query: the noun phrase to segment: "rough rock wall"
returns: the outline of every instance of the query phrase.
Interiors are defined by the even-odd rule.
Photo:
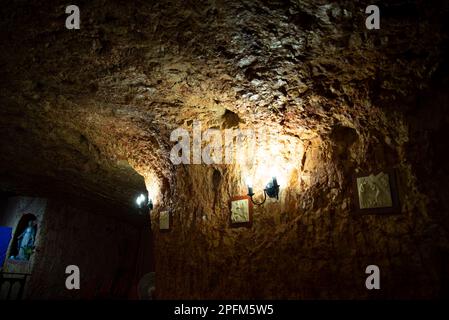
[[[232,111],[247,125],[282,126],[287,133],[299,136],[308,131],[326,134],[336,125],[355,127],[368,131],[379,127],[370,115],[386,109],[389,114],[405,112],[415,103],[417,92],[428,87],[430,79],[443,70],[440,63],[445,55],[448,5],[440,1],[392,1],[382,5],[382,29],[369,33],[364,26],[366,1],[239,1],[171,2],[149,1],[79,1],[82,25],[80,30],[65,30],[64,2],[53,0],[31,3],[19,1],[8,3],[2,12],[0,35],[6,45],[0,54],[2,64],[0,83],[2,150],[0,157],[3,189],[26,189],[26,185],[57,189],[63,180],[72,182],[64,188],[82,186],[90,193],[125,203],[138,191],[139,178],[133,168],[164,194],[170,186],[172,169],[168,157],[170,132],[180,126],[187,126],[196,119],[209,127],[221,126],[225,115]],[[21,184],[16,181],[27,178]],[[115,185],[127,185],[117,189]]]
[[[233,196],[246,194],[245,167],[228,165],[186,165],[177,167],[176,190],[173,195],[174,204],[167,206],[172,210],[173,226],[169,233],[156,232],[155,246],[158,296],[162,298],[293,298],[307,299],[378,298],[431,298],[448,296],[449,249],[447,196],[448,190],[444,183],[449,171],[443,160],[445,150],[442,133],[449,120],[444,110],[448,103],[448,95],[441,87],[448,83],[447,74],[433,79],[432,88],[418,95],[416,102],[409,106],[411,112],[403,114],[375,108],[363,123],[353,126],[336,125],[329,133],[310,138],[296,139],[302,146],[302,154],[294,162],[287,180],[281,187],[281,198],[279,202],[271,201],[255,209],[253,227],[234,229],[229,226],[229,200]],[[387,168],[397,169],[401,212],[397,215],[358,215],[355,211],[353,177],[358,172],[377,172]],[[381,291],[368,291],[365,287],[365,268],[372,264],[379,265],[381,272]],[[278,163],[271,157],[256,159],[256,166],[264,166],[267,159],[278,166],[291,159],[292,144],[282,144],[278,151],[281,155]],[[255,190],[262,191],[263,185],[259,183]],[[157,214],[152,224],[157,228]]]
[[[177,189],[172,210],[172,229],[167,233],[155,232],[157,287],[159,298],[271,298],[327,299],[356,298],[429,298],[447,295],[448,252],[447,213],[431,211],[429,197],[422,193],[424,187],[417,179],[406,152],[407,130],[403,127],[404,143],[391,147],[384,141],[378,141],[372,136],[366,141],[353,130],[343,128],[344,135],[335,133],[324,140],[315,139],[304,154],[305,164],[297,163],[297,171],[281,189],[280,201],[268,201],[262,206],[255,208],[252,228],[230,228],[229,223],[229,201],[231,196],[247,194],[241,171],[234,170],[231,166],[218,166],[214,168],[198,165],[177,168]],[[390,166],[397,168],[401,201],[401,215],[358,215],[354,209],[352,176],[361,169],[374,172]],[[365,288],[366,268],[370,264],[379,265],[381,272],[381,291],[369,291]],[[157,214],[152,224],[157,228]],[[442,204],[434,203],[440,211]],[[263,186],[258,186],[259,193]]]
[[[74,190],[80,188],[95,197],[101,195],[122,203],[130,202],[140,186],[133,168],[146,177],[147,186],[158,199],[159,209],[173,209],[174,227],[169,233],[156,234],[158,291],[160,298],[191,297],[368,297],[372,294],[363,289],[364,265],[377,262],[382,268],[383,297],[430,297],[447,292],[447,271],[448,190],[443,178],[449,176],[444,154],[447,119],[447,79],[448,3],[443,1],[391,1],[380,3],[382,19],[380,31],[368,31],[364,28],[365,8],[371,1],[171,1],[116,1],[80,1],[82,28],[76,32],[64,30],[64,5],[57,1],[10,2],[2,14],[0,33],[6,47],[0,53],[2,65],[0,72],[1,188],[7,190],[33,189],[35,181],[42,181],[52,192],[69,180]],[[303,153],[292,158],[280,151],[290,173],[283,186],[281,201],[257,209],[251,230],[227,228],[227,202],[232,195],[245,193],[244,174],[250,169],[237,166],[200,166],[172,167],[168,158],[170,132],[179,126],[188,127],[199,119],[205,128],[275,128],[291,143],[303,145]],[[357,170],[374,171],[392,166],[399,170],[403,215],[354,217],[350,179]],[[48,184],[51,177],[60,182]]]

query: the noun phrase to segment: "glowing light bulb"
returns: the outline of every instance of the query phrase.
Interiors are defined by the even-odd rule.
[[[136,202],[138,206],[140,206],[145,202],[146,198],[144,194],[140,194],[136,199]]]
[[[245,182],[246,182],[247,187],[253,187],[253,182],[251,178],[249,177],[247,177]]]
[[[273,167],[271,167],[269,172],[270,176],[270,178],[275,178],[276,176],[276,169]]]

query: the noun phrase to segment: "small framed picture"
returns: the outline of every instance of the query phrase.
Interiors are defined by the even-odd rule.
[[[170,228],[170,215],[169,211],[161,211],[159,215],[159,229],[162,231],[168,231]]]
[[[251,227],[253,218],[253,204],[248,196],[236,196],[231,199],[230,204],[230,227]]]
[[[380,172],[359,174],[355,176],[353,180],[355,208],[357,213],[362,214],[400,214],[400,205],[397,184],[396,170],[390,169]]]

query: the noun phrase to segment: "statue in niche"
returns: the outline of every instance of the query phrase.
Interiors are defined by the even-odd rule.
[[[34,222],[29,220],[28,225],[21,235],[18,236],[17,241],[18,255],[13,258],[13,259],[18,260],[29,260],[33,249],[34,249],[34,246],[36,234],[36,227]]]
[[[392,207],[392,197],[390,187],[389,175],[381,172],[377,175],[373,175],[362,177],[357,178],[357,183],[359,199],[359,204],[361,209],[372,208]]]

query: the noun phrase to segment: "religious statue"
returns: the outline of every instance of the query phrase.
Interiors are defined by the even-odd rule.
[[[18,255],[14,257],[14,259],[19,260],[29,260],[31,254],[33,249],[34,249],[34,245],[36,233],[36,229],[35,225],[33,221],[29,221],[27,227],[22,234],[18,236],[17,241],[18,239]]]

